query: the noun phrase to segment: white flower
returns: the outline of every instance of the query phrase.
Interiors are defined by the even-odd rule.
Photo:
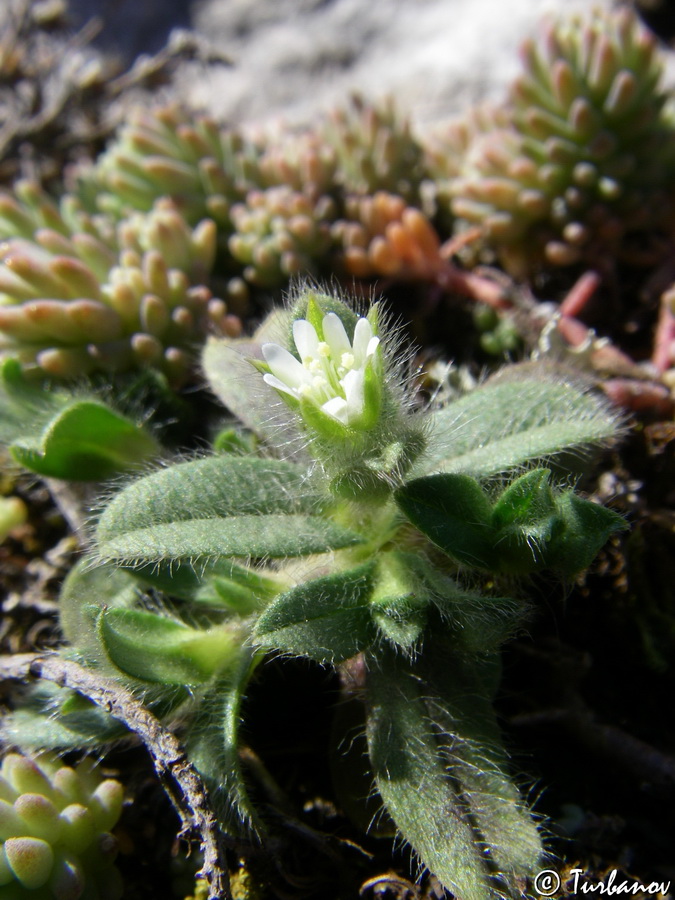
[[[340,318],[336,313],[330,312],[323,317],[321,325],[322,335],[307,319],[299,319],[293,322],[293,339],[301,360],[276,343],[263,343],[262,352],[270,372],[264,375],[264,381],[283,394],[300,402],[308,401],[329,417],[344,426],[360,428],[367,427],[376,418],[379,411],[378,390],[367,389],[373,382],[373,375],[379,376],[380,362],[379,337],[375,336],[370,322],[365,318],[358,318],[351,343]]]

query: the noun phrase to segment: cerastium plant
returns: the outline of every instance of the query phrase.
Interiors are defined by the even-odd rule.
[[[219,444],[230,451],[173,464],[129,483],[104,505],[96,526],[94,559],[68,576],[61,601],[63,630],[81,661],[126,681],[159,714],[181,721],[189,754],[211,789],[227,829],[239,822],[264,834],[265,827],[247,791],[237,747],[245,693],[256,668],[269,653],[304,657],[338,668],[362,705],[372,781],[384,808],[424,865],[461,900],[482,900],[512,893],[542,863],[542,842],[530,810],[511,779],[491,703],[498,684],[499,644],[522,623],[523,605],[489,586],[481,595],[476,585],[501,584],[544,568],[567,578],[585,568],[608,537],[625,524],[616,514],[577,495],[543,460],[614,436],[617,422],[604,403],[564,375],[528,365],[514,366],[450,405],[421,407],[410,376],[408,358],[377,302],[362,316],[347,301],[304,286],[286,311],[275,311],[251,341],[212,340],[205,349],[204,368],[213,389],[248,430]],[[4,733],[20,744],[88,745],[115,737],[102,715],[54,689],[8,718]],[[35,728],[35,711],[60,709],[60,715]]]

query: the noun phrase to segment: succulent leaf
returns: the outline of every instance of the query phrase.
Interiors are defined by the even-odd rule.
[[[527,41],[522,54],[524,70],[512,86],[501,127],[485,131],[468,147],[463,163],[451,187],[453,212],[463,223],[481,224],[487,244],[496,250],[502,263],[519,278],[531,274],[545,265],[568,265],[581,261],[591,262],[623,250],[633,234],[659,231],[670,222],[671,195],[675,182],[675,158],[672,123],[664,109],[666,97],[660,85],[662,65],[655,42],[626,7],[610,12],[597,10],[585,17],[571,16],[548,26],[541,41]]]
[[[64,766],[54,754],[45,754],[33,760],[17,754],[8,754],[0,767],[0,783],[6,798],[0,804],[13,812],[14,819],[0,813],[2,825],[0,852],[0,884],[7,886],[6,893],[14,886],[20,890],[20,897],[49,885],[48,895],[76,899],[88,891],[91,896],[105,896],[115,900],[122,896],[121,884],[113,864],[116,841],[109,832],[121,815],[123,794],[121,784],[112,780],[103,780],[95,767],[84,762],[73,768]],[[102,852],[102,844],[109,846],[112,851]]]

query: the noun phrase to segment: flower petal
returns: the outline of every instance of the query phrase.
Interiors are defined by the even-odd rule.
[[[367,319],[360,317],[356,324],[353,341],[353,353],[356,367],[363,365],[369,343],[373,336],[372,326]]]
[[[291,395],[296,396],[297,392],[272,374],[266,373],[263,377],[264,382],[277,390]]]
[[[323,403],[321,409],[326,413],[344,424],[348,424],[350,416],[349,413],[350,411],[347,403],[342,397],[335,397]]]
[[[298,319],[293,322],[293,336],[296,347],[303,362],[303,364],[308,357],[316,359],[318,355],[318,347],[319,341],[317,333],[313,325],[308,321],[304,319]]]
[[[352,349],[351,345],[342,321],[336,313],[330,312],[324,316],[323,323],[324,339],[329,345],[331,350],[331,354],[334,360],[339,360],[343,353],[349,353]]]
[[[340,382],[345,392],[346,402],[349,409],[349,416],[350,420],[357,418],[362,414],[364,403],[364,387],[365,373],[363,369],[355,369],[348,372]]]
[[[372,356],[375,352],[380,342],[380,338],[377,336],[373,336],[369,341],[367,346],[366,353],[366,359]]]
[[[309,374],[299,361],[288,351],[275,343],[264,343],[261,349],[264,358],[274,375],[291,388],[297,388],[310,380]]]

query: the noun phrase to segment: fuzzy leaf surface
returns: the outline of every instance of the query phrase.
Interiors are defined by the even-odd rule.
[[[526,364],[513,367],[433,414],[428,453],[416,468],[416,474],[441,472],[466,473],[482,477],[495,476],[531,461],[549,458],[564,451],[606,441],[616,435],[618,427],[616,416],[605,402],[584,390],[572,380],[543,366]]]
[[[424,685],[420,685],[403,661],[391,650],[369,659],[367,734],[369,752],[377,788],[389,813],[403,837],[410,843],[422,861],[447,889],[463,900],[488,900],[496,896],[491,887],[488,867],[462,801],[447,775],[441,750],[431,730],[424,698]]]
[[[522,575],[547,568],[572,576],[588,565],[611,534],[626,527],[624,521],[617,513],[578,497],[570,489],[555,495],[549,484],[550,471],[546,469],[536,469],[521,476],[504,490],[494,505],[476,481],[468,476],[447,473],[414,480],[397,491],[396,500],[408,519],[442,550],[463,564],[494,571]]]
[[[234,664],[241,639],[239,631],[230,627],[217,627],[206,630],[194,629],[160,615],[138,609],[114,609],[103,611],[99,618],[98,627],[102,642],[112,663],[125,673],[141,680],[170,685],[194,685],[206,682],[218,671]]]
[[[425,701],[444,748],[448,771],[460,787],[473,819],[498,869],[510,879],[532,876],[537,870],[543,853],[541,839],[531,814],[508,774],[508,762],[490,699],[492,685],[499,679],[500,665],[498,655],[466,657],[453,653],[454,645],[452,638],[436,629],[427,641],[419,673],[425,681],[427,689]]]
[[[165,561],[186,562],[197,565],[204,561],[211,563],[222,557],[281,557],[323,552],[355,543],[360,539],[355,533],[320,516],[320,497],[307,484],[303,470],[287,462],[225,455],[181,463],[134,482],[116,496],[103,512],[97,528],[98,554],[102,560],[117,560],[131,565]]]
[[[469,476],[456,474],[441,474],[413,480],[405,485],[396,492],[396,501],[409,520],[443,550],[461,562],[471,566],[490,568],[494,558],[495,532],[491,525],[492,506],[489,499],[477,482]]]
[[[377,635],[371,615],[369,600],[373,585],[374,564],[367,564],[356,569],[315,579],[281,594],[262,614],[256,626],[254,637],[262,646],[308,657],[323,663],[334,663],[348,659],[371,644]]]
[[[203,703],[194,725],[188,730],[187,745],[190,759],[205,780],[221,821],[227,824],[228,829],[237,832],[243,829],[261,833],[264,829],[248,793],[239,751],[242,707],[249,682],[264,653],[244,645],[235,669],[227,677],[216,682],[210,694],[210,699]]]
[[[128,469],[159,453],[159,446],[149,432],[93,397],[77,397],[62,391],[46,391],[25,381],[17,361],[5,360],[0,369],[0,439],[8,444],[12,457],[21,465],[43,476],[78,481],[101,480]]]

